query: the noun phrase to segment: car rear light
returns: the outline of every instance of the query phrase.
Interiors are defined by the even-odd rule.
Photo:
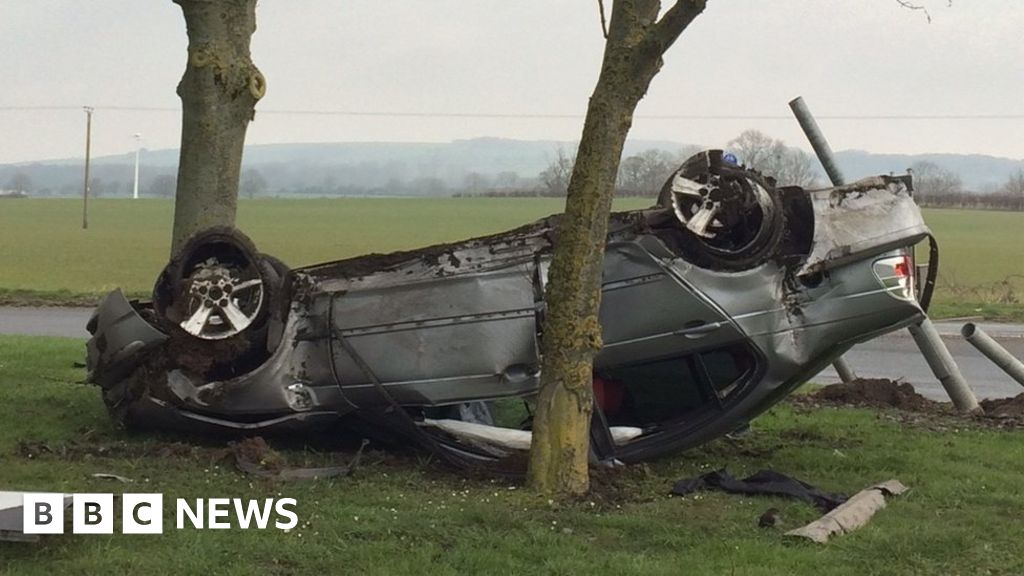
[[[910,255],[905,254],[897,256],[889,257],[878,260],[874,263],[873,269],[876,276],[885,288],[895,296],[904,299],[914,299],[914,267]]]
[[[894,268],[897,277],[904,278],[908,278],[911,276],[910,271],[910,263],[908,257],[904,256],[902,261],[898,262],[897,263]]]

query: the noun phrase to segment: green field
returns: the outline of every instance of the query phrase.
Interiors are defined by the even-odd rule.
[[[555,505],[532,495],[515,479],[466,478],[418,454],[369,450],[354,477],[314,481],[275,482],[243,475],[225,457],[226,440],[127,434],[112,427],[95,387],[81,385],[85,370],[72,366],[83,357],[82,340],[0,336],[0,485],[1,489],[77,492],[160,492],[165,496],[165,533],[160,536],[44,536],[39,544],[0,543],[0,573],[18,575],[91,574],[643,574],[832,575],[897,574],[1023,574],[1024,506],[1024,432],[983,430],[962,421],[935,417],[916,424],[903,423],[893,414],[851,409],[778,407],[754,422],[752,433],[736,440],[723,439],[674,457],[596,477],[593,493],[579,501]],[[667,494],[674,481],[726,466],[738,476],[769,467],[830,490],[851,493],[879,481],[896,477],[912,488],[860,530],[821,546],[784,541],[781,529],[759,529],[757,518],[770,507],[781,509],[783,530],[800,526],[819,515],[810,505],[778,498],[737,496],[708,492],[680,499]],[[296,498],[300,526],[293,530],[174,530],[173,498],[263,498],[278,496]],[[308,445],[270,441],[292,465],[318,465],[349,461],[330,440]],[[95,473],[117,474],[133,480],[129,485],[91,477]]]
[[[0,201],[0,299],[27,302],[32,296],[47,301],[86,301],[118,286],[135,295],[147,294],[168,255],[172,202],[157,200],[98,200],[90,203],[90,228],[81,229],[81,203],[74,200],[29,199]],[[387,199],[345,198],[338,199],[254,200],[240,202],[238,224],[262,249],[295,267],[373,252],[387,252],[466,238],[510,228],[561,210],[562,199]],[[1024,227],[1024,213],[941,210],[930,210],[925,213],[942,246],[941,282],[936,301],[940,315],[1016,315],[1021,312],[1014,299],[1024,300],[1024,246],[1020,232]],[[626,199],[616,203],[617,210],[648,206],[649,200]]]

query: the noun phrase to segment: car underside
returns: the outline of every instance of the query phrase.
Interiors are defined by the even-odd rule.
[[[107,295],[89,323],[89,379],[102,388],[104,400],[115,418],[129,426],[206,432],[259,433],[331,429],[336,433],[417,444],[454,464],[486,466],[508,461],[530,445],[531,403],[538,390],[548,266],[559,237],[560,216],[552,216],[508,232],[405,252],[363,256],[293,270],[259,251],[238,231],[215,229],[195,235],[159,275],[151,302],[128,301],[119,290]],[[938,266],[934,243],[926,274],[918,279],[913,247],[931,236],[912,197],[910,176],[879,176],[822,191],[783,186],[713,150],[694,155],[667,181],[654,208],[611,215],[604,264],[601,312],[603,347],[593,363],[594,407],[590,449],[594,462],[635,462],[693,446],[738,429],[806,382],[854,344],[922,320]]]

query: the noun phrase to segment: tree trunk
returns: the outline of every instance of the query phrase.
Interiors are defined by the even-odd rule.
[[[592,361],[601,347],[601,330],[598,317],[607,226],[619,163],[634,111],[662,64],[661,56],[704,6],[704,0],[681,0],[658,21],[660,3],[655,0],[616,0],[613,7],[601,72],[589,105],[548,277],[546,322],[543,328],[541,383],[534,420],[528,479],[533,488],[545,494],[579,495],[589,489],[588,465],[590,420],[593,406]]]
[[[189,42],[187,67],[177,90],[182,102],[182,135],[172,240],[172,257],[191,235],[210,226],[234,226],[241,162],[247,125],[254,115],[254,107],[265,91],[265,80],[250,58],[250,39],[256,27],[255,18],[256,0],[173,0],[183,10]]]
[[[591,361],[601,346],[601,331],[597,316],[601,295],[600,285],[606,231],[617,167],[610,159],[619,157],[632,120],[632,107],[598,83],[589,105],[582,138],[552,261],[546,298],[547,311],[543,334],[542,382],[534,422],[530,464],[530,481],[535,488],[543,492],[585,493],[588,488],[588,437],[593,399],[591,385]]]

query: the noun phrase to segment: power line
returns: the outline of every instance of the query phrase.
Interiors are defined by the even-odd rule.
[[[584,118],[584,114],[468,112],[323,110],[257,109],[257,114],[274,115],[364,117],[488,119],[538,119],[579,120]],[[817,115],[820,120],[866,121],[973,121],[996,120],[1024,120],[1024,114],[841,114],[829,115]],[[635,118],[645,120],[680,121],[792,121],[792,116],[784,115],[690,114],[639,114]],[[180,113],[180,108],[107,105],[93,107],[99,111]],[[0,112],[69,111],[80,111],[82,106],[0,106]]]

